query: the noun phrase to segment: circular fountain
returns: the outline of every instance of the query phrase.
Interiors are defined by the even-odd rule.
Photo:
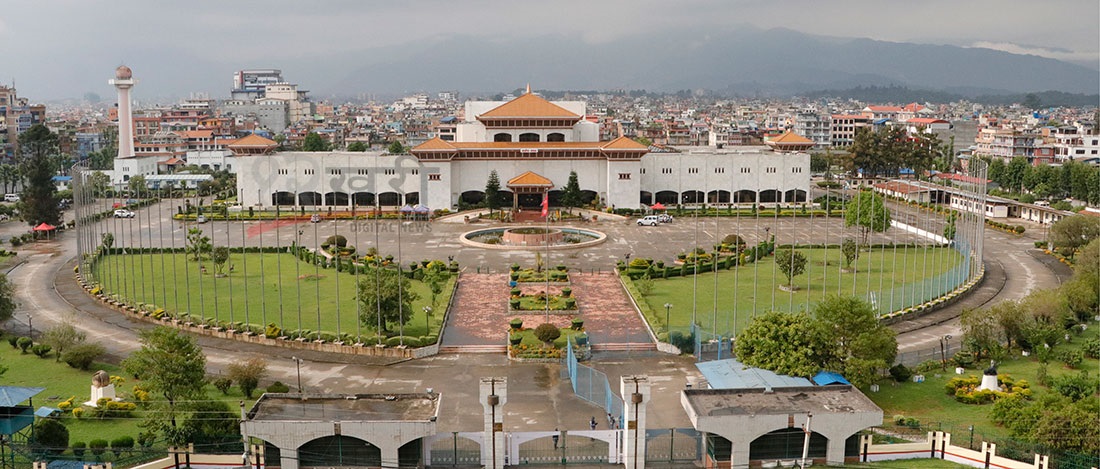
[[[460,242],[468,246],[490,249],[505,250],[541,250],[548,249],[553,250],[581,248],[596,245],[604,242],[607,237],[604,233],[592,230],[570,227],[500,227],[480,229],[464,233],[460,237]]]

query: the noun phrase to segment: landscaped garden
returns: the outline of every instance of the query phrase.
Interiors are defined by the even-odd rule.
[[[385,273],[393,270],[393,262],[376,255],[353,264],[350,258],[337,263],[308,252],[299,252],[299,258],[289,253],[241,251],[227,252],[227,259],[216,259],[216,251],[198,261],[193,260],[193,254],[180,252],[104,255],[94,264],[93,273],[101,292],[124,299],[126,303],[157,315],[167,315],[192,322],[262,334],[294,338],[301,337],[353,343],[360,340],[370,344],[378,329],[376,316],[359,301],[358,286],[362,285],[367,293],[374,291],[375,271]],[[404,323],[384,315],[383,335],[400,335],[433,344],[442,326],[443,316],[454,288],[455,278],[451,268],[437,262],[430,270],[426,260],[406,270],[402,316]],[[423,272],[442,271],[448,273],[433,293],[433,284],[417,273],[423,267]],[[377,271],[371,266],[379,264],[390,266]],[[397,304],[395,300],[392,306],[396,315]]]
[[[2,374],[3,384],[7,386],[42,387],[44,391],[33,397],[33,405],[62,409],[58,420],[68,431],[70,448],[58,457],[73,458],[80,454],[83,460],[122,461],[130,464],[163,456],[165,443],[149,438],[146,429],[140,425],[152,408],[163,401],[163,397],[144,391],[142,382],[125,373],[119,366],[96,361],[89,364],[85,371],[56,361],[56,351],[51,351],[40,357],[33,353],[22,353],[20,349],[6,345],[13,332],[4,334],[4,345],[0,347],[0,363],[8,369]],[[218,376],[205,386],[205,399],[220,406],[228,415],[228,422],[235,426],[239,401],[249,407],[264,389],[258,389],[250,399],[235,385],[227,386],[224,393],[215,386]],[[89,390],[95,370],[107,371],[121,401],[101,410],[83,404],[90,399]],[[211,423],[210,419],[204,417],[192,421],[181,419],[180,424],[189,428]],[[285,389],[283,385],[275,384],[273,389]],[[235,441],[239,449],[239,435]]]
[[[521,319],[516,318],[510,321],[508,330],[509,342],[509,355],[514,358],[527,359],[562,359],[565,355],[567,346],[571,343],[575,347],[583,347],[588,345],[588,336],[584,329],[584,321],[579,318],[573,318],[570,327],[560,328],[550,323],[543,323],[534,328],[526,327]]]
[[[509,308],[514,312],[525,311],[568,311],[577,312],[577,299],[572,295],[572,290],[569,286],[561,288],[558,293],[542,290],[531,293],[524,293],[523,289],[516,287],[510,290]]]

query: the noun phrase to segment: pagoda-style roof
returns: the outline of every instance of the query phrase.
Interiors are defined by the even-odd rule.
[[[538,174],[531,171],[527,171],[507,181],[506,186],[511,187],[542,187],[551,188],[555,186],[550,180]]]
[[[279,144],[275,141],[256,134],[251,134],[234,141],[228,145],[231,147],[259,147],[276,146]]]
[[[582,117],[543,98],[532,93],[528,93],[477,116],[478,119],[494,119],[539,118],[566,118],[578,120]]]
[[[278,143],[273,140],[266,138],[256,134],[250,134],[225,145],[236,155],[250,155],[267,154],[272,152],[278,147]]]
[[[601,146],[605,149],[624,150],[635,150],[648,151],[648,147],[639,143],[633,139],[623,136],[621,136]]]
[[[815,144],[815,142],[791,131],[789,131],[779,136],[768,140],[767,139],[766,144],[771,147],[777,150],[789,151],[811,149]]]

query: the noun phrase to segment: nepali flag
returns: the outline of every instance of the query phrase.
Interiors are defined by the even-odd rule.
[[[548,191],[543,195],[543,199],[541,205],[541,217],[547,217],[549,210]]]

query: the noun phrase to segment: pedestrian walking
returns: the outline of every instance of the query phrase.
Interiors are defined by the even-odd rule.
[[[554,431],[555,432],[552,436],[553,445],[554,449],[558,449],[559,441],[559,432],[558,428],[555,428]]]
[[[594,416],[592,416],[590,422],[590,427],[592,431],[596,430],[598,424]]]

